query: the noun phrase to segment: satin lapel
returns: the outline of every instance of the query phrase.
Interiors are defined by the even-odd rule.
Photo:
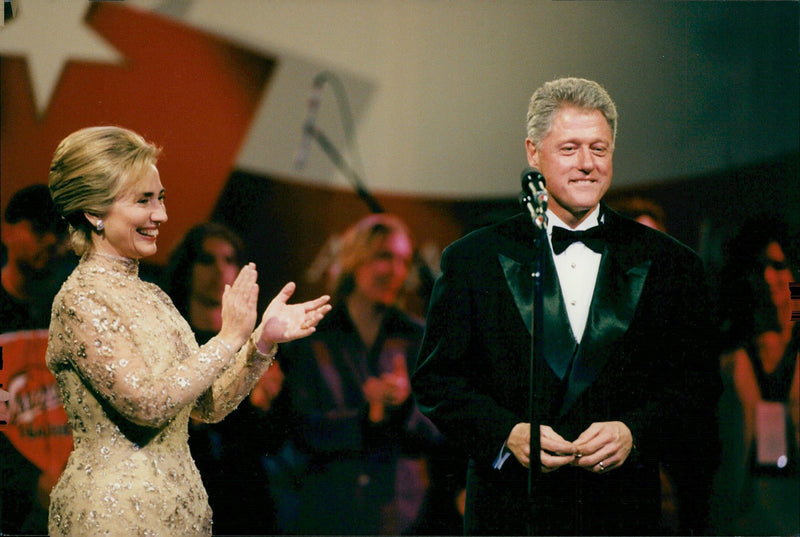
[[[522,320],[526,327],[528,334],[531,334],[532,328],[531,322],[532,314],[532,278],[530,274],[531,269],[530,264],[522,263],[506,256],[498,252],[498,259],[504,273],[507,284],[510,290]]]
[[[564,380],[571,366],[578,345],[572,332],[556,268],[551,256],[547,256],[547,265],[545,269],[543,292],[543,330],[544,358],[552,370],[560,380]]]
[[[576,344],[570,328],[559,285],[556,270],[551,258],[547,255],[543,290],[543,305],[544,317],[543,321],[544,339],[543,354],[547,363],[559,379],[564,379],[569,368]],[[529,335],[532,331],[532,288],[531,265],[516,261],[502,254],[497,255],[503,270],[507,284],[514,298],[515,304]]]
[[[599,271],[586,329],[581,342],[580,350],[570,374],[568,389],[562,407],[562,415],[571,406],[580,395],[596,378],[608,360],[614,342],[624,335],[631,322],[642,292],[651,263],[650,258],[629,264],[619,261],[620,257],[615,254],[613,246],[608,244],[605,250]]]

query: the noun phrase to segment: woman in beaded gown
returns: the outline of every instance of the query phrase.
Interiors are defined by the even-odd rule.
[[[49,529],[50,536],[176,536],[211,535],[211,512],[200,476],[190,455],[186,436],[189,416],[206,421],[219,421],[239,404],[272,361],[279,343],[310,335],[329,308],[327,296],[300,304],[286,304],[295,287],[291,282],[272,300],[256,328],[257,276],[253,263],[245,266],[223,296],[221,332],[200,348],[189,326],[162,290],[138,277],[139,259],[155,253],[159,225],[167,220],[163,190],[156,165],[159,150],[132,131],[116,127],[92,127],[72,133],[57,147],[50,170],[50,191],[57,208],[69,224],[73,248],[82,258],[53,301],[47,364],[57,378],[74,436],[74,449],[51,498]]]

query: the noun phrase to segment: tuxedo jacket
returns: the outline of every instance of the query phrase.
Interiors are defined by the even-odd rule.
[[[435,284],[429,308],[426,331],[411,386],[422,410],[456,446],[470,455],[465,532],[492,534],[651,534],[657,532],[660,502],[658,459],[666,455],[701,465],[707,437],[717,434],[712,415],[721,389],[716,361],[712,354],[708,298],[702,265],[696,254],[670,237],[622,217],[601,206],[606,239],[584,335],[579,345],[572,336],[548,241],[535,229],[525,213],[472,233],[449,246],[442,255],[442,273]],[[499,470],[493,467],[514,424],[531,422],[531,334],[532,290],[537,246],[546,249],[541,295],[543,303],[542,360],[534,365],[533,394],[542,422],[571,442],[594,422],[621,421],[631,429],[635,447],[625,464],[601,475],[571,465],[545,475],[539,471],[538,454],[532,454],[534,471],[530,473],[511,455]]]

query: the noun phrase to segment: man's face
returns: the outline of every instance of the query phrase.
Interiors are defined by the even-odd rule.
[[[3,241],[8,250],[9,263],[15,263],[21,273],[34,277],[45,273],[57,252],[59,238],[53,232],[48,230],[42,231],[36,230],[30,221],[25,220],[14,223],[3,222]]]
[[[548,207],[569,226],[577,226],[590,211],[596,207],[610,185],[612,177],[613,136],[610,126],[600,111],[583,109],[566,105],[556,113],[550,131],[542,140],[539,149],[530,139],[526,139],[527,158],[529,165],[539,170],[545,178],[549,199]]]

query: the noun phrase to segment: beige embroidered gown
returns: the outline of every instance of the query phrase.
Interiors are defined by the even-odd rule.
[[[180,537],[211,534],[211,515],[206,492],[187,445],[189,415],[204,421],[219,421],[239,404],[271,362],[271,358],[258,352],[251,338],[236,355],[218,337],[199,348],[189,327],[162,289],[138,278],[138,261],[90,253],[83,257],[54,300],[46,363],[57,378],[74,437],[74,449],[60,479],[51,494],[49,526],[50,536],[147,536]]]

